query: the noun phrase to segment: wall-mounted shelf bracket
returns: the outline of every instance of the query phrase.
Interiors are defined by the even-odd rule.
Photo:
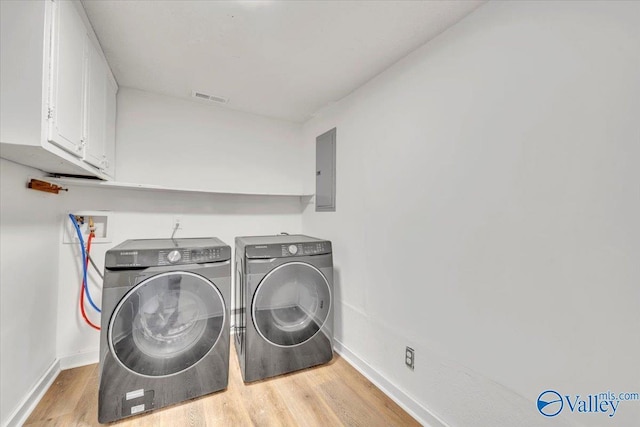
[[[47,192],[57,194],[61,191],[68,191],[68,189],[61,186],[44,181],[36,179],[31,179],[27,186],[32,189],[39,191]]]

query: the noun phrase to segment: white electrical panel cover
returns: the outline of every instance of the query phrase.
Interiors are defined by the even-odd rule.
[[[315,197],[316,205],[316,211],[323,211],[334,212],[336,208],[335,202],[336,182],[336,127],[315,138],[316,140],[316,193]]]

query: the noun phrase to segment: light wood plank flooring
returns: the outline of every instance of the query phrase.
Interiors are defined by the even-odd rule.
[[[229,384],[227,390],[113,423],[119,426],[326,426],[420,426],[415,420],[337,354],[329,364],[245,385],[242,380],[235,352],[233,348],[231,352]],[[24,426],[89,426],[100,425],[97,420],[97,395],[99,375],[98,364],[62,371],[28,419]]]

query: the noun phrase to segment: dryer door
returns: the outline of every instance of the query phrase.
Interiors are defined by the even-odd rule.
[[[258,333],[266,340],[275,345],[285,347],[299,345],[307,341],[317,334],[325,323],[329,314],[331,302],[331,292],[329,284],[324,275],[315,267],[309,264],[301,262],[291,262],[280,265],[269,272],[262,280],[255,292],[252,305],[253,320]]]
[[[203,276],[188,272],[170,272],[149,277],[130,290],[117,305],[109,322],[108,339],[111,352],[121,364],[134,373],[155,377],[176,374],[194,365],[208,353],[220,337],[225,323],[225,308],[224,299],[215,285]]]

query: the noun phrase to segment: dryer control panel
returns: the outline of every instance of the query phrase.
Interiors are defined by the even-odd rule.
[[[246,257],[250,259],[255,258],[266,258],[264,259],[300,256],[311,256],[332,253],[332,246],[330,241],[315,241],[313,242],[279,244],[255,245],[246,245]]]

